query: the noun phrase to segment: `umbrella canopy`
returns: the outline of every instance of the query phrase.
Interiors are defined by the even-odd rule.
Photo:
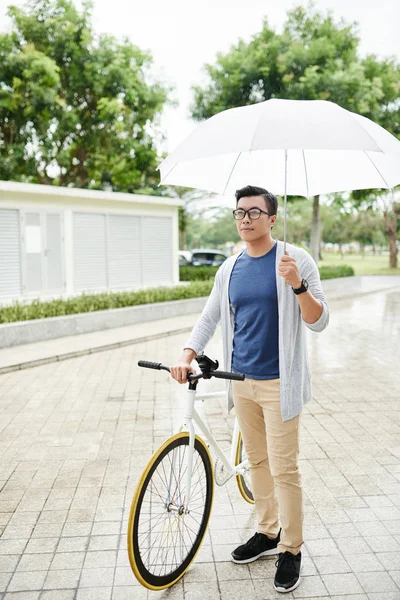
[[[379,188],[392,188],[400,183],[400,142],[383,128],[366,118],[346,110],[328,101],[306,101],[273,99],[258,104],[226,110],[201,123],[159,166],[162,184],[187,186],[230,195],[237,189],[250,183],[267,188],[274,193],[305,196],[356,189]]]

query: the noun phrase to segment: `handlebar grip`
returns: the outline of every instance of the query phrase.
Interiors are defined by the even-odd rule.
[[[138,362],[138,366],[146,368],[161,370],[161,367],[162,363],[158,363],[147,361],[141,360],[139,361]]]
[[[212,374],[213,377],[229,380],[233,380],[242,381],[246,378],[244,374],[228,372],[220,371],[213,371]]]

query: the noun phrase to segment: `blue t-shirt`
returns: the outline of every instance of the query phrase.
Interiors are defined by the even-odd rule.
[[[232,363],[232,371],[244,373],[248,378],[257,379],[275,379],[279,377],[278,304],[276,282],[276,253],[277,243],[266,255],[258,257],[250,257],[245,250],[237,260],[232,272],[229,285],[229,298],[234,311],[234,333]]]

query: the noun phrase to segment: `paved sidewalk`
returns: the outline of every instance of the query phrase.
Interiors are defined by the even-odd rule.
[[[153,598],[196,600],[272,599],[284,597],[273,591],[274,559],[263,559],[247,566],[230,563],[230,550],[254,533],[254,509],[242,501],[234,481],[216,490],[210,528],[197,559],[182,581],[166,592],[149,592],[137,584],[128,565],[125,532],[131,498],[139,477],[153,450],[174,430],[184,392],[166,373],[137,369],[137,360],[144,359],[169,363],[177,357],[187,334],[181,333],[0,376],[0,599],[49,600],[149,600]],[[314,384],[313,400],[306,407],[301,418],[301,468],[305,493],[305,559],[301,586],[284,598],[351,600],[400,600],[400,296],[398,288],[331,303],[331,325],[322,335],[309,334],[310,359]],[[227,414],[225,402],[217,399],[206,404],[210,427],[223,446],[228,445],[233,416]],[[219,331],[206,351],[212,356],[220,359]],[[204,382],[203,389],[222,388],[222,382]]]

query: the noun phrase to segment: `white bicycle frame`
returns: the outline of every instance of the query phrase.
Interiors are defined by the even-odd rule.
[[[211,398],[227,396],[225,392],[218,392],[202,394],[197,394],[197,391],[188,389],[186,399],[184,417],[182,424],[179,431],[189,431],[189,444],[187,462],[187,469],[186,482],[183,497],[183,505],[185,508],[185,512],[189,512],[190,496],[195,435],[194,423],[202,433],[209,446],[214,452],[223,465],[227,481],[230,477],[242,474],[248,469],[248,458],[235,466],[236,453],[239,436],[239,428],[237,419],[235,419],[230,452],[229,460],[219,446],[217,442],[195,408],[195,400],[205,400]]]

